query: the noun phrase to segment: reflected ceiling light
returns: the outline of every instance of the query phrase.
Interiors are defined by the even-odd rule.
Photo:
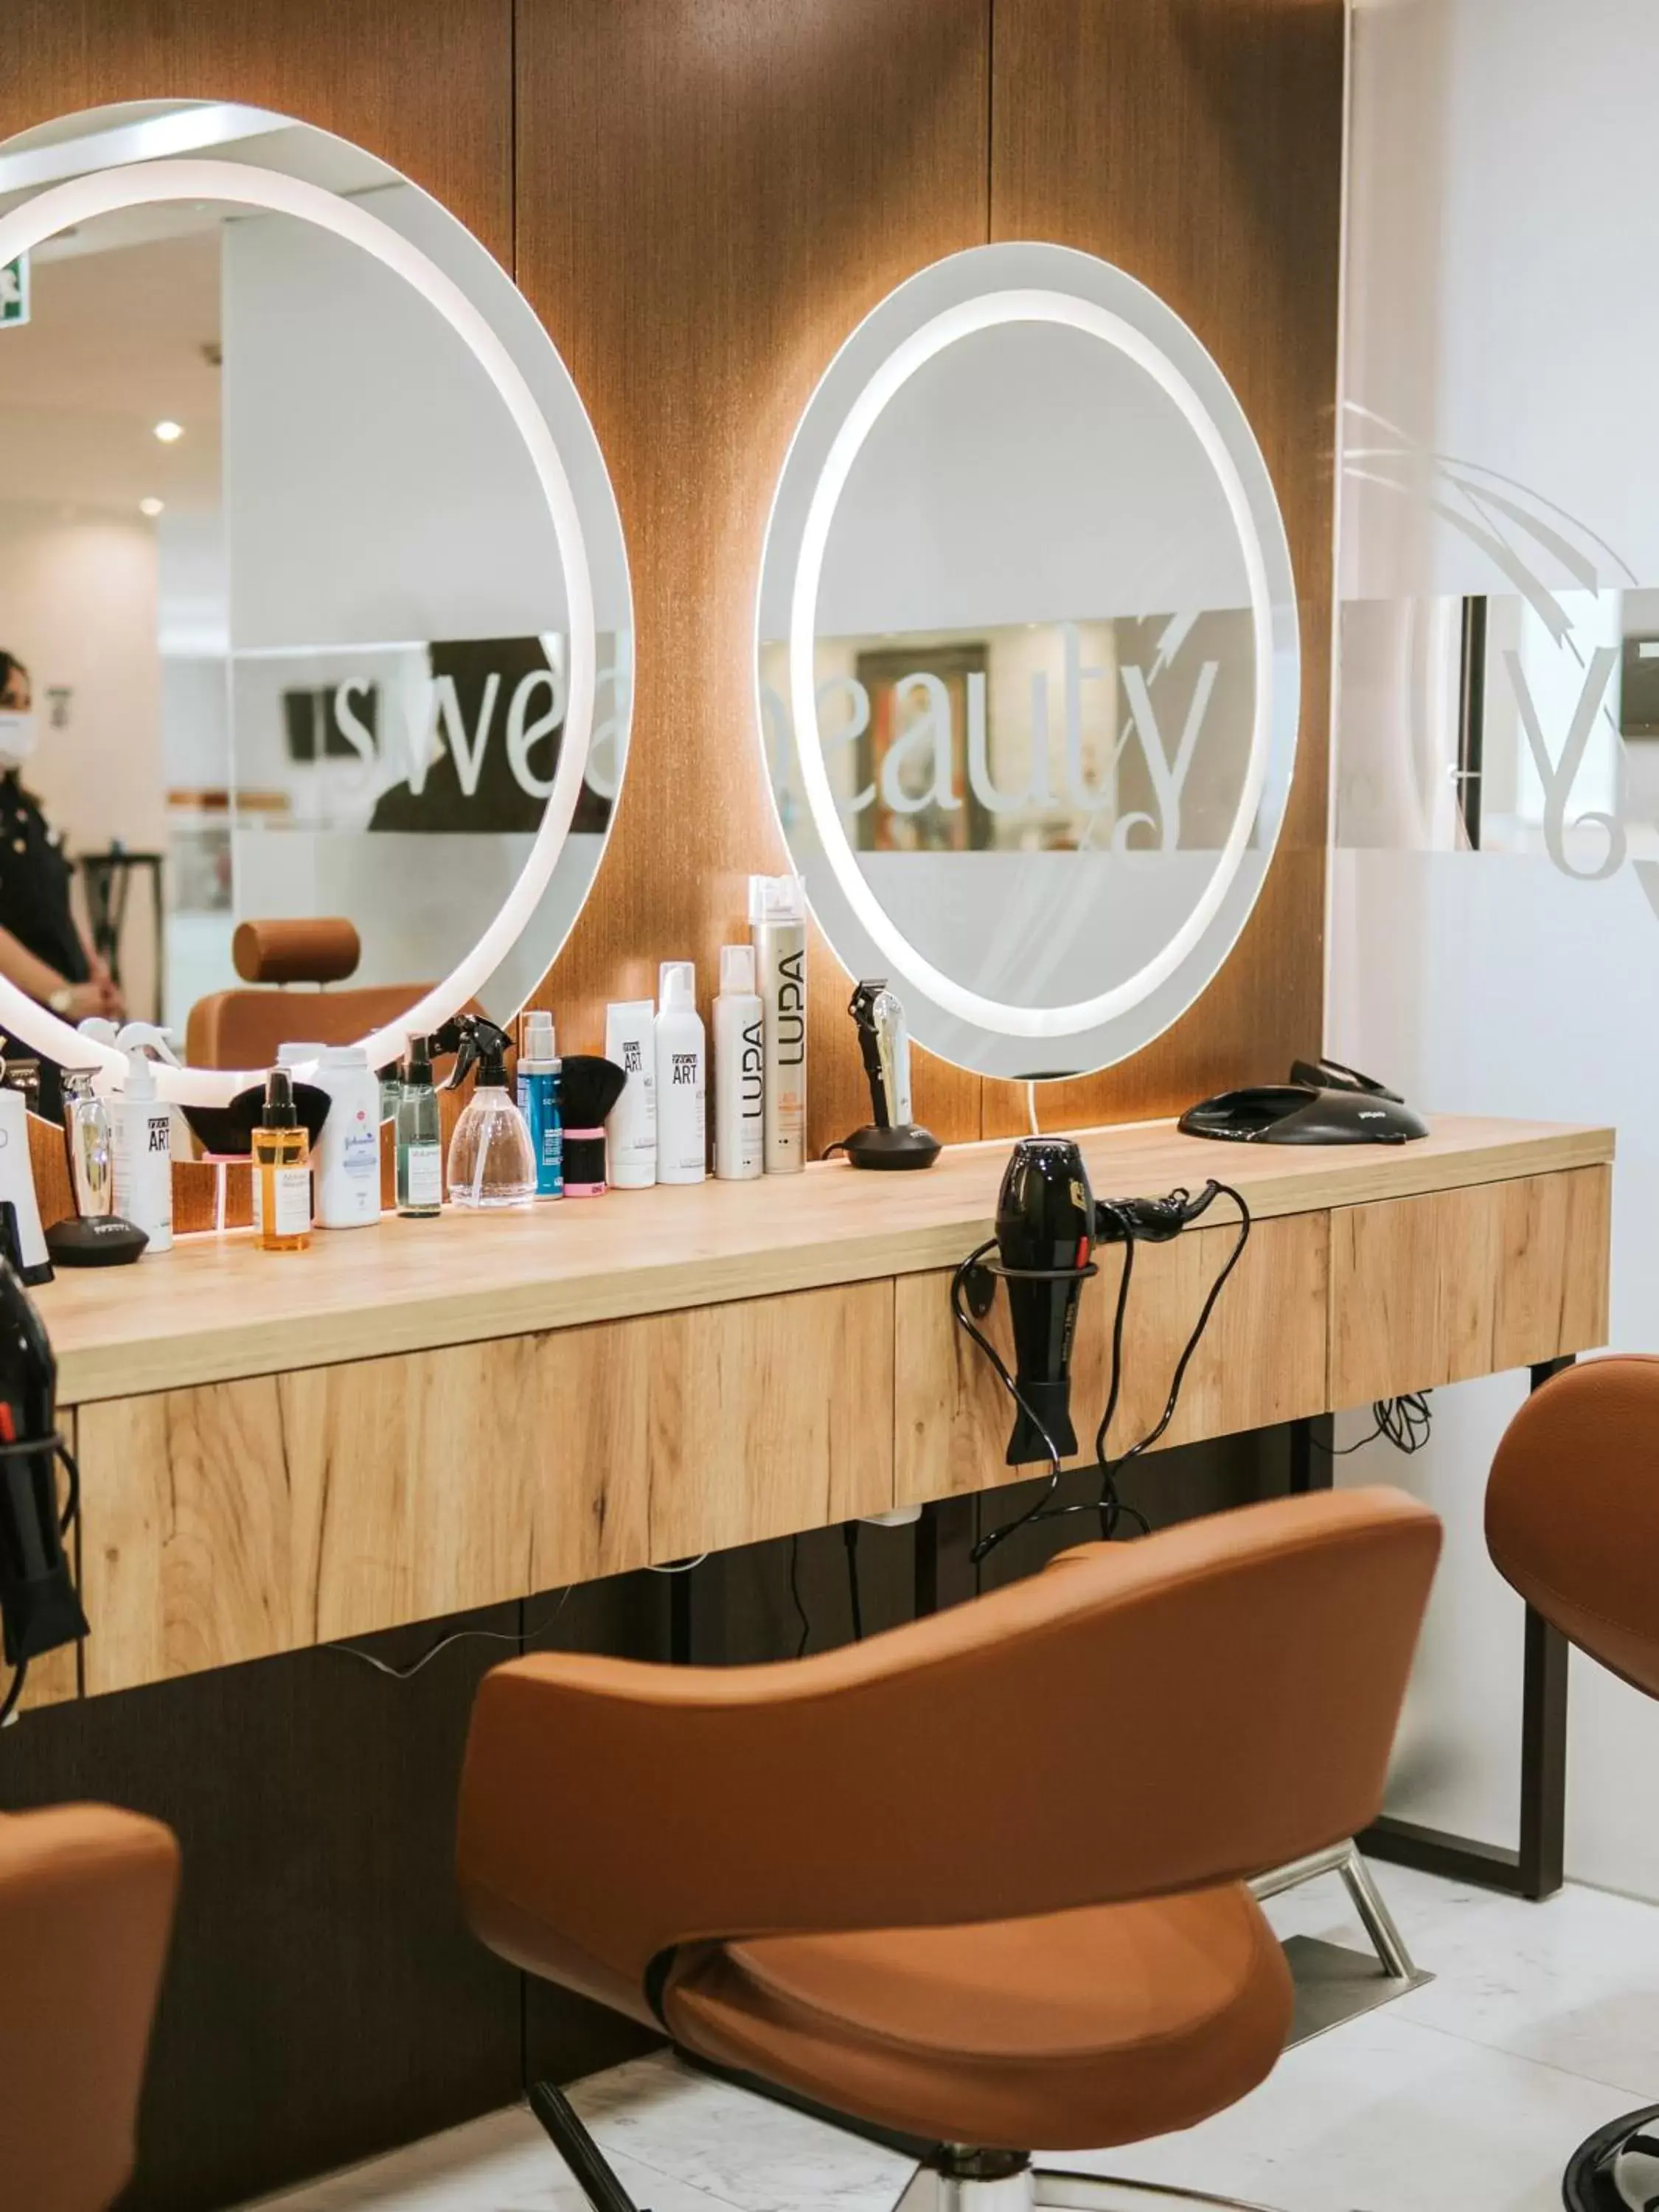
[[[157,440],[165,444],[173,444],[184,435],[183,426],[177,422],[169,418],[165,418],[155,423],[153,434]]]
[[[148,518],[153,519],[164,513],[165,501],[155,495],[147,495],[139,501],[139,512]]]
[[[364,205],[287,173],[232,161],[178,158],[80,174],[0,215],[0,266],[33,249],[68,225],[131,207],[211,200],[286,215],[313,224],[358,247],[410,285],[466,345],[493,386],[522,441],[547,507],[564,574],[570,645],[563,738],[543,817],[518,877],[485,932],[451,973],[399,1018],[361,1041],[372,1068],[402,1055],[410,1035],[434,1031],[482,988],[522,934],[542,898],[566,842],[588,762],[595,703],[598,643],[593,588],[580,513],[552,431],[513,355],[486,315],[436,262]],[[64,1066],[100,1068],[125,1076],[126,1054],[87,1038],[0,975],[0,1025]],[[222,1105],[264,1076],[260,1070],[216,1071],[163,1066],[156,1070],[160,1094],[172,1101]]]
[[[1148,998],[1188,960],[1217,916],[1245,857],[1267,782],[1273,745],[1275,708],[1274,605],[1262,545],[1243,481],[1222,432],[1194,388],[1157,343],[1125,319],[1080,295],[1042,289],[1010,289],[974,295],[936,315],[896,344],[854,399],[825,457],[802,528],[791,597],[788,660],[792,708],[805,793],[820,844],[854,917],[895,969],[946,1013],[1005,1036],[1054,1039],[1078,1035],[1125,1015]],[[1248,583],[1255,663],[1251,740],[1243,791],[1218,863],[1198,903],[1158,953],[1127,981],[1087,1000],[1064,1006],[1025,1006],[989,998],[953,980],[917,951],[885,909],[860,866],[832,791],[817,710],[815,660],[817,610],[824,559],[836,511],[858,456],[885,408],[916,373],[954,343],[1003,325],[1036,322],[1071,327],[1112,346],[1146,372],[1176,405],[1200,444],[1223,492],[1239,544]]]

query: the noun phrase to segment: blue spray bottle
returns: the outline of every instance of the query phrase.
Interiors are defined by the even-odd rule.
[[[529,1127],[536,1165],[538,1200],[563,1197],[562,1128],[559,1093],[560,1061],[556,1055],[553,1016],[547,1011],[532,1011],[526,1013],[522,1049],[517,1060],[517,1102]]]

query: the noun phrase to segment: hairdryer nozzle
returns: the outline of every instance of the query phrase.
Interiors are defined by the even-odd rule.
[[[1050,1462],[1049,1442],[1062,1460],[1077,1453],[1078,1444],[1069,1411],[1069,1379],[1063,1376],[1056,1379],[1042,1381],[1022,1379],[1018,1385],[1023,1405],[1017,1407],[1015,1421],[1007,1448],[1006,1463],[1012,1467]]]

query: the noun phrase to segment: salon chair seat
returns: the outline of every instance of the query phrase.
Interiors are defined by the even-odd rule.
[[[136,2116],[177,1888],[179,1853],[171,1832],[157,1822],[113,1808],[79,1804],[0,1818],[0,2204],[16,2212],[104,2212],[125,2187],[134,2166]]]
[[[951,2190],[1048,2203],[1028,2150],[1106,2148],[1190,2124],[1240,2099],[1272,2069],[1290,2029],[1292,1995],[1284,1957],[1244,1883],[1350,1836],[1375,1815],[1440,1538],[1435,1516],[1394,1491],[1324,1492],[1212,1517],[1139,1540],[1073,1550],[1026,1582],[835,1653],[764,1668],[696,1670],[580,1656],[534,1656],[492,1671],[476,1700],[461,1790],[458,1870],[465,1910],[482,1940],[518,1966],[660,2027],[688,2055],[864,2126],[922,2141]],[[619,2212],[628,2201],[561,2093],[541,2084],[531,2101],[597,2206]]]
[[[1650,1698],[1659,1694],[1659,1358],[1621,1355],[1582,1363],[1554,1377],[1528,1400],[1505,1431],[1492,1466],[1486,1496],[1486,1540],[1498,1570],[1533,1607],[1581,1650]],[[1659,2105],[1609,2124],[1579,2147],[1563,2180],[1567,2212],[1650,2212],[1659,2203]]]

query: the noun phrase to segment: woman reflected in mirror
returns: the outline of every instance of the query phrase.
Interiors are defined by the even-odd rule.
[[[37,749],[38,728],[28,669],[14,653],[0,648],[0,973],[32,999],[72,1024],[94,1015],[122,1019],[125,1009],[120,991],[73,911],[70,898],[71,866],[64,853],[62,833],[50,826],[38,800],[21,782],[22,770]]]

